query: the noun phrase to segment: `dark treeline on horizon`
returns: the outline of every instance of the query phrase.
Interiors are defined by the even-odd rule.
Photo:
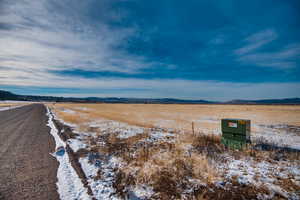
[[[22,101],[34,101],[63,102],[86,103],[128,103],[135,104],[133,103],[150,104],[250,104],[248,105],[254,104],[254,105],[258,104],[269,105],[277,104],[296,105],[300,105],[300,98],[296,98],[274,99],[250,100],[234,100],[223,102],[219,101],[219,102],[215,101],[199,100],[189,100],[170,98],[154,98],[156,99],[148,98],[128,98],[106,97],[88,97],[84,98],[68,97],[45,96],[31,95],[21,95],[15,94],[11,92],[3,90],[0,90],[0,100],[5,101],[3,100]]]

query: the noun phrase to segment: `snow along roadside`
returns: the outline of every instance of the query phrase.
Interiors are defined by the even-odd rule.
[[[0,107],[0,111],[10,110],[13,109],[24,106],[25,105],[20,105],[16,106],[2,106]]]
[[[57,176],[58,182],[56,183],[58,190],[59,195],[61,200],[70,200],[77,199],[88,200],[92,198],[88,195],[87,188],[86,189],[81,181],[81,180],[72,166],[69,159],[68,153],[65,152],[63,155],[57,155],[53,154],[54,157],[59,161],[59,165],[57,173]],[[48,122],[47,126],[49,126],[51,130],[50,129],[50,134],[54,137],[56,145],[56,148],[61,147],[61,146],[66,147],[66,145],[63,141],[59,136],[58,131],[53,122],[53,117],[48,107],[46,107],[47,109]]]

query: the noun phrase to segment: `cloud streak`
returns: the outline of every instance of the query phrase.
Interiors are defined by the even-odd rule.
[[[38,87],[43,88],[54,87],[58,91],[61,89],[65,90],[63,96],[80,96],[84,97],[91,96],[106,97],[110,96],[121,97],[159,98],[176,98],[195,99],[218,100],[229,100],[238,98],[247,99],[274,98],[280,98],[295,97],[295,94],[299,94],[300,88],[300,83],[294,83],[240,83],[213,81],[197,81],[178,79],[154,79],[150,80],[131,78],[120,78],[116,77],[99,79],[93,78],[76,78],[75,82],[73,77],[64,77],[40,73],[37,78],[31,77],[29,72],[27,73],[22,72],[18,73],[12,71],[13,77],[10,75],[5,77],[5,75],[0,73],[0,77],[3,76],[0,80],[0,85],[8,87],[13,85],[14,86],[33,88]],[[61,96],[63,94],[52,92],[51,95],[57,95]],[[25,81],[23,77],[28,77]]]
[[[269,29],[262,31],[254,34],[245,39],[246,45],[240,48],[235,50],[234,53],[237,55],[243,55],[251,52],[260,48],[269,43],[273,41],[278,37],[277,33],[273,30]]]
[[[273,67],[279,69],[287,69],[296,68],[297,66],[297,60],[300,60],[300,44],[295,44],[297,45],[292,45],[287,47],[282,50],[273,52],[259,53],[254,53],[242,56],[237,60],[245,64],[252,64],[263,67]]]
[[[126,52],[119,50],[115,47],[126,43],[126,39],[136,31],[132,28],[120,28],[116,30],[112,30],[103,22],[90,22],[83,14],[88,5],[87,3],[70,1],[48,1],[44,0],[36,1],[25,0],[16,2],[8,1],[3,1],[2,6],[4,11],[0,17],[0,23],[5,24],[6,28],[0,28],[0,64],[3,66],[10,66],[22,68],[42,70],[57,70],[76,69],[96,71],[114,71],[126,73],[136,73],[142,68],[148,67],[152,64],[147,62],[142,56],[134,56],[130,55]],[[116,19],[114,13],[107,12],[111,19]],[[103,1],[103,7],[106,1]]]
[[[234,49],[234,53],[237,57],[237,61],[245,65],[252,65],[262,67],[270,67],[282,70],[288,70],[286,69],[296,68],[298,63],[300,59],[300,44],[287,45],[280,50],[274,51],[261,51],[260,49],[264,47],[270,43],[278,38],[278,34],[274,30],[268,29],[254,34],[245,39],[247,45],[235,50]]]
[[[294,94],[299,94],[299,79],[293,74],[289,77],[282,76],[282,71],[290,70],[299,74],[298,70],[300,46],[297,35],[292,40],[287,40],[278,43],[282,37],[282,32],[277,32],[277,27],[261,29],[262,26],[247,29],[245,23],[237,24],[234,20],[219,13],[219,9],[214,9],[214,2],[207,11],[203,3],[192,5],[178,2],[162,4],[157,1],[92,0],[81,1],[77,0],[0,0],[0,86],[8,88],[13,86],[26,88],[41,87],[47,92],[47,88],[66,89],[65,92],[76,90],[80,95],[97,96],[159,97],[202,98],[206,99],[261,98],[290,97]],[[266,78],[264,73],[260,73],[262,66],[275,73],[271,76]],[[260,77],[259,81],[254,78],[242,79],[245,74]],[[244,30],[248,30],[249,35],[243,38]],[[292,83],[278,83],[282,80]],[[285,30],[289,36],[290,30]],[[86,92],[92,90],[94,94]],[[255,69],[250,72],[248,68]],[[219,25],[214,27],[214,22]],[[274,42],[277,46],[273,48]]]

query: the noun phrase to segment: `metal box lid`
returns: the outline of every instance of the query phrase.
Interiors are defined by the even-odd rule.
[[[250,133],[250,120],[244,119],[222,119],[221,126],[223,134],[224,133],[233,133],[241,135],[249,135]]]

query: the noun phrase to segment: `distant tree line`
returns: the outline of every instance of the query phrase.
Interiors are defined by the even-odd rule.
[[[148,104],[245,104],[249,105],[254,104],[263,104],[267,105],[274,104],[281,104],[296,105],[300,104],[300,98],[273,99],[253,100],[234,100],[225,102],[221,102],[201,100],[188,100],[169,98],[159,98],[155,99],[147,98],[123,98],[109,97],[105,98],[93,97],[82,98],[66,97],[47,96],[25,95],[21,95],[15,94],[11,92],[3,90],[0,90],[0,101],[6,100],[21,101],[32,101],[39,102],[43,101],[52,102],[63,102],[86,103],[126,103],[131,104],[135,103]]]

